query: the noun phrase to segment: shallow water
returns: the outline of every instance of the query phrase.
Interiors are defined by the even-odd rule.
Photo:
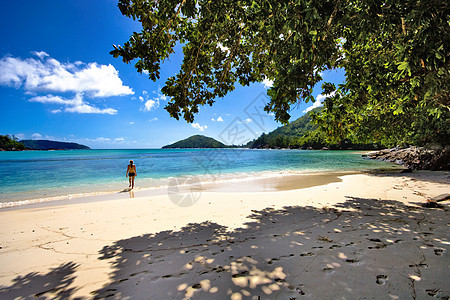
[[[393,168],[393,165],[377,161],[362,159],[360,151],[322,151],[276,150],[224,149],[148,149],[134,150],[91,150],[0,152],[0,208],[2,204],[32,199],[65,198],[77,195],[94,194],[117,191],[127,187],[126,168],[130,159],[134,160],[137,167],[136,187],[141,188],[155,188],[167,186],[172,178],[185,178],[194,176],[195,180],[201,182],[239,180],[243,178],[261,178],[286,174],[298,174],[322,172],[365,171]]]

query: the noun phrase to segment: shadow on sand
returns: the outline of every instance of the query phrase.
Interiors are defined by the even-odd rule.
[[[0,299],[62,299],[66,299],[71,298],[71,296],[76,290],[76,288],[69,287],[76,277],[74,274],[78,266],[74,262],[69,262],[52,269],[49,273],[46,274],[30,273],[24,276],[17,276],[13,281],[14,283],[10,286],[6,287],[4,286],[0,286]]]
[[[108,261],[111,265],[110,281],[102,288],[91,292],[91,297],[102,299],[299,299],[304,296],[313,299],[422,299],[433,296],[448,300],[448,267],[449,263],[448,218],[447,210],[431,209],[405,205],[397,201],[347,197],[347,201],[338,205],[339,209],[306,207],[286,207],[280,210],[268,209],[253,212],[248,223],[241,228],[231,230],[224,226],[211,222],[190,224],[178,231],[165,231],[119,240],[101,249],[99,259]],[[56,299],[70,298],[78,288],[72,286],[78,265],[71,262],[59,266],[46,274],[31,273],[15,278],[12,286],[0,286],[0,299],[29,298]]]
[[[250,217],[253,221],[246,223],[244,227],[230,231],[227,227],[211,222],[189,225],[178,231],[167,231],[124,239],[102,249],[100,259],[111,260],[114,271],[111,275],[112,282],[103,288],[92,293],[98,298],[118,299],[142,297],[150,299],[270,299],[298,299],[302,296],[325,299],[358,299],[362,297],[375,298],[382,294],[385,299],[429,297],[433,294],[444,297],[449,295],[446,284],[448,241],[436,242],[434,235],[446,237],[446,225],[449,221],[446,210],[431,210],[405,205],[398,201],[367,199],[349,197],[338,209],[303,207],[286,207],[281,210],[267,209],[254,212]],[[425,280],[433,272],[439,272],[441,280]]]

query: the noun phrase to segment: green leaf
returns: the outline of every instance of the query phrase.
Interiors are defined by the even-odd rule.
[[[397,68],[402,71],[407,69],[408,67],[409,69],[409,63],[406,61],[399,63]]]

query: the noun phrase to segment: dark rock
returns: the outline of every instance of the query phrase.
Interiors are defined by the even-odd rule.
[[[450,200],[450,194],[446,193],[445,194],[441,194],[437,196],[430,198],[429,201],[435,202],[439,202],[443,201]]]
[[[369,152],[364,156],[370,159],[374,159],[396,163],[404,166],[409,169],[416,170],[450,170],[450,146],[440,147],[435,147],[426,148],[422,147],[411,147],[402,149],[398,147],[391,149],[387,149],[379,151]]]
[[[438,208],[443,209],[444,207],[444,206],[436,202],[428,202],[423,204],[422,203],[422,207],[429,208]]]

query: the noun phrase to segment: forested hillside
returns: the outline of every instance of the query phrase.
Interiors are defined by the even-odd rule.
[[[53,149],[62,150],[85,149],[90,149],[90,148],[84,145],[79,144],[70,142],[61,142],[46,140],[21,140],[23,141],[19,141],[24,144],[28,149],[35,150],[49,150]]]
[[[382,145],[378,144],[357,144],[353,143],[349,140],[343,140],[338,143],[328,143],[326,135],[322,132],[318,130],[318,126],[311,122],[311,116],[315,113],[320,112],[324,108],[316,108],[298,119],[267,134],[263,134],[258,138],[247,145],[251,148],[273,148],[309,149],[307,148],[318,149],[326,148],[331,149],[380,149]]]
[[[212,138],[201,135],[195,135],[186,139],[176,142],[172,144],[161,147],[164,149],[165,148],[225,148],[229,147],[220,142]]]

